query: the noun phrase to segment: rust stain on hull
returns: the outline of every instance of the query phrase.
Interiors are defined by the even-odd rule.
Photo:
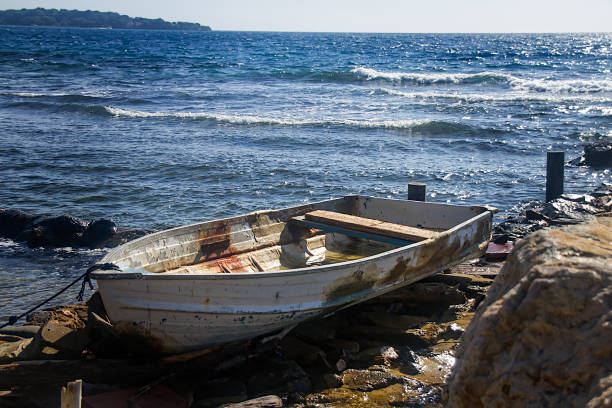
[[[374,264],[370,265],[369,273],[359,270],[349,275],[336,280],[326,287],[323,293],[325,301],[332,303],[340,298],[361,292],[365,290],[391,286],[410,281],[414,276],[438,271],[452,263],[470,256],[483,252],[489,239],[490,229],[490,220],[477,224],[477,230],[472,234],[470,226],[467,230],[453,233],[443,232],[435,238],[424,241],[408,253],[398,258],[394,266],[386,271]]]
[[[221,222],[216,223],[209,228],[200,232],[198,240],[199,242],[199,251],[194,262],[195,263],[215,259],[228,254],[232,252],[230,239],[231,231],[230,225],[226,222]]]

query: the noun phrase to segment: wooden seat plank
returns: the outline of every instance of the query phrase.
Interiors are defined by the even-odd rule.
[[[428,239],[437,235],[437,232],[419,228],[397,224],[366,218],[340,213],[322,210],[316,210],[305,214],[305,219],[323,224],[326,224],[348,229],[354,230],[416,242]]]

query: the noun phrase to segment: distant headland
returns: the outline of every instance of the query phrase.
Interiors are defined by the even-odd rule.
[[[115,12],[83,11],[78,10],[52,9],[38,8],[34,9],[8,10],[0,10],[0,25],[39,26],[48,26],[71,27],[127,29],[175,30],[202,31],[210,31],[211,27],[201,25],[197,23],[181,22],[168,22],[160,18],[156,19],[151,19],[121,15]]]

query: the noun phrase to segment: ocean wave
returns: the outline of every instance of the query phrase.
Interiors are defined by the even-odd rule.
[[[400,82],[426,85],[437,84],[459,84],[466,83],[470,84],[479,83],[507,83],[514,78],[510,75],[506,74],[490,72],[472,73],[468,74],[464,73],[422,73],[400,72],[383,72],[368,68],[362,67],[356,67],[350,71],[359,77],[369,80],[375,80],[380,79],[395,82]]]
[[[547,103],[552,102],[605,102],[609,100],[608,98],[591,95],[546,95],[522,92],[518,93],[494,94],[457,93],[435,92],[414,92],[402,91],[395,89],[383,88],[379,88],[374,92],[385,95],[399,96],[412,99],[424,99],[457,101],[470,103],[489,102],[543,102]]]
[[[524,79],[508,74],[496,72],[464,73],[423,73],[401,72],[385,72],[363,67],[357,67],[351,70],[358,78],[369,80],[381,80],[390,82],[420,85],[453,84],[495,84],[504,85],[517,90],[540,93],[573,94],[612,92],[612,80],[605,79],[599,80],[595,79],[589,80],[576,79],[568,80],[536,79]]]
[[[11,97],[39,99],[54,99],[66,102],[85,102],[103,99],[109,96],[107,94],[94,92],[90,93],[64,93],[60,92],[54,93],[22,92],[2,92],[0,95]]]
[[[496,133],[501,131],[495,129],[487,128],[477,128],[464,123],[424,119],[416,120],[360,120],[344,119],[340,120],[328,119],[293,119],[275,118],[247,115],[231,115],[200,112],[146,112],[106,106],[105,108],[108,113],[116,117],[141,118],[168,118],[204,120],[222,124],[238,125],[281,126],[291,126],[304,127],[308,126],[319,127],[347,127],[365,129],[388,129],[433,134],[460,133],[464,134],[476,131]]]

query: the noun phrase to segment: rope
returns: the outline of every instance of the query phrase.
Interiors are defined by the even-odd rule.
[[[0,329],[14,324],[19,320],[55,298],[82,279],[83,279],[82,285],[77,298],[78,301],[82,301],[84,294],[86,284],[89,284],[90,289],[93,290],[94,288],[90,277],[90,273],[97,270],[114,270],[121,271],[121,269],[116,265],[112,263],[105,263],[103,264],[95,264],[88,268],[86,272],[81,275],[59,291],[50,297],[18,316],[10,316],[7,323],[0,326]]]

